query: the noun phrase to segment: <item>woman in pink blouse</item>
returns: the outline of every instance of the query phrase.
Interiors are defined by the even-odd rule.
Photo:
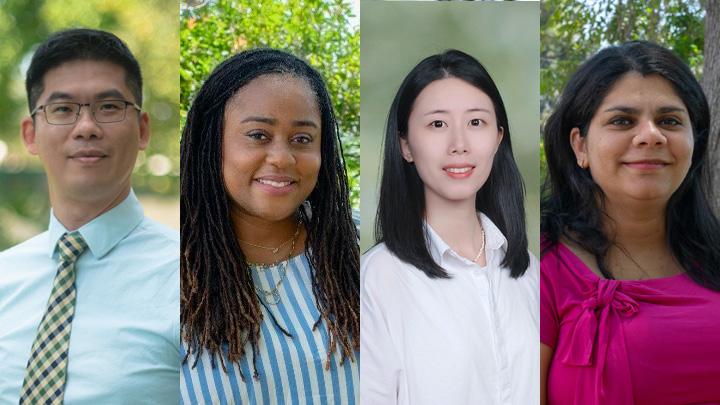
[[[565,89],[557,109],[547,121],[544,137],[549,171],[544,187],[546,197],[542,204],[541,309],[541,398],[544,404],[677,404],[720,403],[720,224],[709,207],[702,180],[710,125],[708,104],[700,86],[687,66],[667,49],[646,42],[634,41],[602,50],[576,70]]]

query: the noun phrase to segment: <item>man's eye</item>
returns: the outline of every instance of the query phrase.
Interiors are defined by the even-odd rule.
[[[69,113],[73,112],[73,110],[72,106],[68,105],[52,105],[50,108],[49,112],[54,113]]]
[[[99,106],[98,110],[101,111],[111,111],[118,110],[122,107],[117,103],[104,103]]]

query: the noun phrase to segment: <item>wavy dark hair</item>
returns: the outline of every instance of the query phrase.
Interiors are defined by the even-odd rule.
[[[459,78],[486,93],[493,102],[499,131],[503,128],[504,134],[495,156],[488,179],[476,195],[475,208],[489,217],[507,238],[508,246],[502,265],[508,268],[512,277],[517,278],[524,274],[529,264],[524,205],[524,183],[513,156],[511,145],[511,135],[504,103],[494,82],[484,66],[474,58],[458,50],[451,49],[423,60],[407,75],[400,87],[391,106],[387,122],[381,185],[375,228],[376,243],[384,242],[388,249],[401,260],[418,268],[431,278],[450,278],[449,274],[434,261],[428,249],[428,235],[423,220],[425,212],[424,184],[413,163],[408,163],[401,155],[400,138],[407,139],[408,121],[415,100],[422,90],[431,83],[449,77]]]
[[[671,197],[666,208],[666,225],[667,242],[679,264],[696,283],[714,290],[720,290],[720,273],[716,270],[720,259],[720,223],[709,207],[703,169],[709,134],[710,116],[708,103],[701,87],[689,68],[670,51],[658,45],[642,41],[631,41],[618,46],[607,47],[581,65],[571,77],[562,94],[559,104],[545,124],[544,137],[548,168],[548,175],[543,186],[541,230],[547,240],[543,245],[543,255],[563,237],[571,240],[593,255],[603,276],[608,279],[614,278],[605,261],[605,255],[615,243],[603,231],[603,224],[613,220],[604,211],[604,194],[592,178],[590,172],[579,167],[570,143],[570,131],[577,127],[582,137],[587,135],[591,120],[607,94],[624,75],[634,71],[642,76],[659,75],[669,82],[687,107],[693,131],[694,149],[690,168],[684,180]]]
[[[248,345],[256,355],[263,317],[261,305],[266,306],[257,296],[249,268],[233,228],[229,212],[229,197],[226,192],[222,174],[222,140],[224,112],[228,101],[239,89],[260,76],[277,74],[290,75],[306,80],[315,94],[321,113],[321,149],[322,161],[316,186],[308,198],[312,208],[311,216],[303,216],[308,235],[305,248],[312,270],[312,289],[320,315],[314,326],[324,322],[329,332],[327,367],[334,352],[340,349],[343,362],[348,358],[354,361],[354,352],[359,349],[359,250],[356,231],[352,218],[345,164],[330,97],[319,73],[302,60],[286,52],[270,49],[261,49],[242,52],[221,63],[208,78],[198,93],[189,111],[181,143],[181,323],[188,350],[183,362],[187,362],[191,353],[195,353],[195,366],[203,350],[211,352],[213,367],[217,355],[224,371],[223,349],[226,344],[228,361],[233,362],[244,359]],[[286,335],[290,335],[268,311],[275,325]],[[259,376],[254,363],[254,377]]]

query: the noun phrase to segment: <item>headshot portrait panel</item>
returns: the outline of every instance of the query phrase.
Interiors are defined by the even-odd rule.
[[[330,403],[357,404],[359,383],[359,248],[356,216],[358,188],[359,36],[355,9],[349,3],[309,0],[288,4],[272,1],[243,1],[215,2],[183,11],[181,32],[182,72],[181,80],[184,120],[181,147],[181,234],[182,347],[181,403]]]
[[[539,133],[536,119],[539,119],[539,8],[534,2],[525,3],[361,2],[362,41],[361,46],[361,167],[361,252],[365,252],[375,244],[374,227],[382,162],[382,148],[389,108],[404,77],[422,59],[452,48],[465,52],[482,63],[496,83],[506,107],[511,134],[513,154],[524,180],[528,246],[535,255],[539,256]]]
[[[535,4],[483,3],[417,3],[362,2],[361,100],[361,209],[362,215],[360,281],[361,317],[361,403],[417,404],[454,403],[535,403],[539,399],[539,274],[538,251],[539,151],[538,128],[532,121],[539,118],[539,7]]]
[[[143,403],[169,404],[178,402],[180,369],[179,218],[179,69],[177,17],[177,3],[162,1],[150,4],[136,0],[120,0],[111,4],[103,1],[73,2],[42,1],[4,3],[0,15],[4,22],[0,35],[4,55],[0,63],[0,123],[0,322],[3,326],[0,335],[0,403],[44,404]]]

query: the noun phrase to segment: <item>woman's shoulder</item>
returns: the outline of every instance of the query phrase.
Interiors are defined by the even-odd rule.
[[[369,274],[374,274],[378,273],[383,274],[396,268],[402,263],[387,247],[384,243],[379,243],[364,253],[360,259],[360,267],[361,277],[365,276]]]
[[[403,283],[403,279],[407,277],[412,277],[414,273],[418,273],[425,277],[423,273],[419,271],[413,272],[408,270],[409,265],[405,263],[392,253],[383,242],[370,249],[361,256],[360,263],[361,285],[363,289],[369,288],[372,289],[377,288],[388,289]]]
[[[588,257],[589,253],[584,255],[578,252],[579,248],[571,249],[568,245],[567,241],[560,240],[556,241],[551,241],[544,237],[541,239],[541,246],[542,252],[539,266],[542,282],[555,284],[565,282],[570,282],[570,280],[579,281],[584,284],[589,283],[596,283],[599,278],[588,266],[585,262],[593,258],[592,256]]]

